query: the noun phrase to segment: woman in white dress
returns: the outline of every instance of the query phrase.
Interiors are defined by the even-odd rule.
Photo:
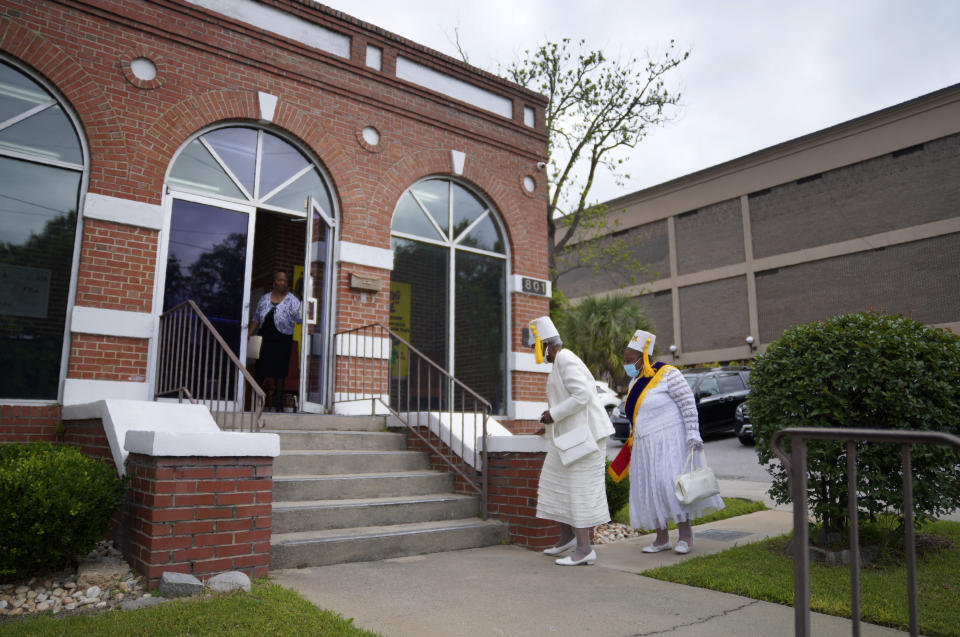
[[[596,563],[596,552],[592,549],[590,537],[592,527],[610,521],[606,497],[604,471],[606,456],[605,448],[606,438],[614,432],[609,418],[597,398],[594,379],[585,365],[575,354],[565,349],[557,331],[549,317],[542,317],[531,323],[531,330],[543,348],[542,359],[539,348],[535,351],[539,363],[543,359],[554,364],[547,381],[548,410],[542,413],[541,422],[548,426],[542,430],[549,442],[538,486],[537,517],[557,521],[562,529],[558,544],[543,553],[553,556],[574,548],[570,556],[556,560],[557,564],[567,566]],[[585,429],[584,439],[593,450],[565,465],[561,459],[555,438]]]
[[[700,434],[696,401],[687,381],[677,368],[660,362],[650,365],[649,358],[656,338],[653,334],[637,329],[623,356],[625,371],[633,378],[627,400],[627,412],[633,423],[632,448],[629,452],[630,494],[629,502],[630,522],[634,528],[655,529],[657,534],[655,541],[641,550],[650,554],[671,549],[680,554],[689,553],[693,545],[693,536],[690,521],[709,511],[722,509],[724,505],[719,494],[688,505],[680,504],[675,495],[674,480],[683,470],[688,452],[702,450],[703,444]],[[675,547],[670,543],[667,529],[669,520],[675,521],[679,530],[679,538]],[[617,460],[611,466],[611,473],[616,472]]]

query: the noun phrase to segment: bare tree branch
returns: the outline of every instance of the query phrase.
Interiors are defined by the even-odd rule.
[[[508,76],[516,82],[546,95],[549,99],[545,120],[548,136],[548,252],[553,283],[564,271],[558,261],[560,253],[574,250],[579,267],[587,265],[597,267],[601,260],[618,264],[637,274],[646,268],[631,255],[635,251],[625,240],[607,242],[602,249],[589,245],[589,239],[609,234],[611,222],[605,209],[589,197],[599,169],[607,171],[619,185],[629,177],[623,171],[624,158],[617,151],[635,148],[650,130],[670,120],[679,106],[680,94],[668,91],[664,78],[689,56],[689,52],[678,50],[672,39],[662,56],[642,63],[634,57],[624,62],[606,59],[602,51],[586,49],[583,39],[573,45],[568,38],[525,51],[525,59],[515,62],[506,69]]]

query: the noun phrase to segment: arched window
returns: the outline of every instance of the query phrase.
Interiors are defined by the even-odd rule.
[[[329,216],[333,218],[333,202],[325,179],[313,162],[300,150],[278,136],[264,130],[241,126],[231,126],[210,131],[193,140],[180,153],[171,169],[167,182],[174,189],[252,204],[264,209],[304,215],[307,197],[312,196]]]
[[[391,278],[391,322],[413,345],[490,402],[495,413],[505,413],[506,389],[505,349],[506,281],[507,252],[503,232],[495,213],[483,199],[463,185],[449,178],[430,178],[415,184],[402,195],[394,211],[391,228],[394,268]]]
[[[66,319],[76,236],[78,205],[85,166],[85,153],[74,121],[54,95],[40,83],[16,67],[0,59],[0,370],[0,398],[57,400],[63,356]]]

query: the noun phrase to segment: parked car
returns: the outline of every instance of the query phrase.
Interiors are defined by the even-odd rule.
[[[735,411],[735,417],[737,424],[735,430],[737,437],[741,444],[746,445],[754,445],[755,441],[751,423],[749,417],[749,403],[745,401],[738,406]]]
[[[736,411],[741,404],[745,405],[746,400],[749,395],[749,377],[750,369],[746,367],[716,367],[681,370],[697,400],[701,436],[731,431],[737,432]],[[626,441],[630,435],[631,427],[629,419],[625,412],[626,397],[611,411],[611,421],[616,432],[610,437],[619,441]],[[750,434],[752,441],[752,430]]]
[[[621,400],[620,396],[603,381],[595,381],[596,390],[601,403],[607,412],[609,415],[615,407],[620,404]]]
[[[736,431],[737,420],[735,414],[738,406],[744,403],[749,395],[749,379],[750,369],[746,367],[716,367],[712,368],[693,368],[681,370],[696,398],[699,416],[701,436],[731,431]]]
[[[626,397],[610,412],[610,419],[615,431],[611,436],[612,439],[624,442],[630,437],[631,429],[630,421],[625,412]]]

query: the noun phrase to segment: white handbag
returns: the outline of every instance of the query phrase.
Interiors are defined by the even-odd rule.
[[[262,336],[258,335],[253,335],[248,338],[246,357],[249,360],[257,360],[259,359],[262,342]]]
[[[676,497],[681,504],[689,505],[705,498],[719,494],[719,486],[714,473],[706,464],[705,454],[701,448],[698,453],[703,466],[697,469],[693,469],[694,450],[690,449],[684,464],[683,473],[677,476],[674,481]]]
[[[559,452],[559,457],[565,467],[586,455],[599,450],[599,447],[593,438],[588,427],[584,426],[575,429],[559,436],[553,435],[553,441]]]

